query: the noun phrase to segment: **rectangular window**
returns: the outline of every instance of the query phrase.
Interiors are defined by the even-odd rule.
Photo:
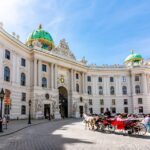
[[[92,90],[91,86],[88,86],[88,94],[91,95],[92,94]]]
[[[135,76],[135,81],[140,81],[140,77],[139,76]]]
[[[138,98],[138,104],[143,104],[143,102],[142,98]]]
[[[21,66],[24,66],[25,68],[26,64],[26,60],[23,58],[21,58]]]
[[[76,79],[79,79],[79,75],[80,74],[76,73]]]
[[[90,115],[91,114],[93,114],[93,108],[89,108]]]
[[[143,113],[143,106],[139,106],[139,113]]]
[[[43,72],[47,72],[47,66],[44,64],[42,64],[42,70]]]
[[[112,77],[110,77],[110,82],[114,82],[114,78]]]
[[[103,95],[103,87],[101,86],[99,86],[99,95]]]
[[[126,82],[126,77],[124,75],[122,78],[123,83],[124,82]]]
[[[83,98],[81,96],[80,98],[80,102],[83,102]]]
[[[89,105],[92,105],[92,99],[89,99]]]
[[[99,77],[98,80],[98,82],[102,82],[102,77]]]
[[[100,99],[100,105],[104,105],[104,100],[102,99]]]
[[[22,101],[26,101],[26,93],[22,93]]]
[[[112,105],[115,105],[115,99],[112,99]]]
[[[104,108],[102,106],[100,109],[100,113],[104,114],[102,113],[104,113]]]
[[[124,113],[128,113],[128,107],[124,107]]]
[[[10,60],[10,51],[6,50],[5,51],[5,58],[9,60]]]
[[[112,107],[112,113],[116,113],[116,108],[114,107]]]
[[[87,81],[90,82],[91,82],[91,76],[87,76]]]
[[[128,99],[124,99],[124,105],[128,105]]]

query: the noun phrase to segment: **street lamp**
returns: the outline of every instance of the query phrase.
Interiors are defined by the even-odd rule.
[[[5,94],[3,88],[2,88],[0,93],[1,105],[0,119],[0,132],[3,132],[2,121],[2,109],[4,96]]]
[[[28,124],[31,124],[31,103],[32,103],[30,99],[29,101],[29,115],[28,120]]]

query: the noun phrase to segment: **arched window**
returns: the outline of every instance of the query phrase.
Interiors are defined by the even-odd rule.
[[[103,87],[101,86],[99,86],[99,95],[103,95]]]
[[[24,115],[26,114],[26,107],[27,106],[23,105],[21,107],[21,114]]]
[[[113,95],[115,94],[115,90],[113,86],[111,86],[110,89],[110,94]]]
[[[6,66],[4,69],[4,80],[9,82],[10,80],[10,69]]]
[[[79,84],[76,84],[76,92],[79,92]]]
[[[21,73],[21,85],[24,86],[26,85],[26,77],[24,73]]]
[[[122,94],[125,95],[127,94],[127,88],[128,87],[124,86],[122,88]]]
[[[140,87],[141,86],[137,85],[135,87],[135,92],[136,94],[140,93]]]
[[[47,87],[47,80],[44,76],[42,79],[42,87]]]

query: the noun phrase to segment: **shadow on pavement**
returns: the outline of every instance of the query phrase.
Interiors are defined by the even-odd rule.
[[[22,130],[17,133],[5,138],[7,138],[7,144],[4,148],[4,150],[46,150],[64,150],[68,145],[73,147],[74,144],[80,144],[78,143],[87,144],[93,144],[95,143],[85,140],[80,140],[80,138],[65,137],[60,133],[54,133],[57,129],[57,132],[63,131],[61,132],[67,132],[68,128],[69,127],[65,127],[65,125],[75,125],[73,124],[79,122],[82,120],[74,119],[64,119],[66,120],[55,121],[51,121],[51,122],[35,126]],[[82,133],[78,136],[80,137],[82,134]]]

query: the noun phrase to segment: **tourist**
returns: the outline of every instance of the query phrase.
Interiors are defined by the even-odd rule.
[[[150,114],[146,115],[144,119],[144,123],[146,127],[148,132],[150,133]]]
[[[104,114],[105,115],[108,117],[111,117],[111,113],[107,107],[106,110]]]

